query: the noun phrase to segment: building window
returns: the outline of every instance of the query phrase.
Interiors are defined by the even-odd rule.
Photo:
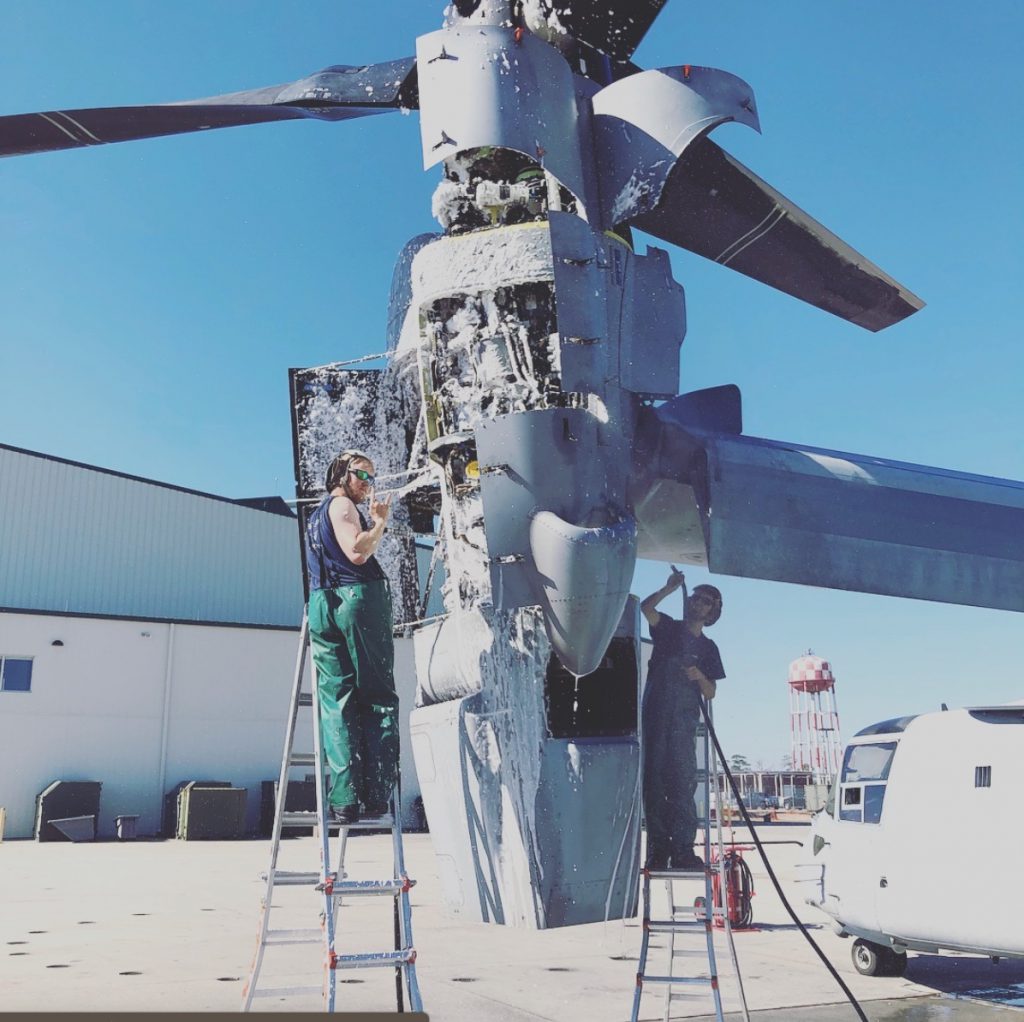
[[[29,692],[31,687],[32,660],[27,658],[0,657],[0,691],[9,692]]]
[[[991,766],[976,766],[975,771],[975,788],[987,787],[991,787]]]

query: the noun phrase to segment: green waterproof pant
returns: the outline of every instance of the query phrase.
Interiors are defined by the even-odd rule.
[[[388,804],[397,776],[399,750],[398,703],[393,674],[392,606],[389,585],[384,580],[342,586],[331,590],[313,590],[310,594],[308,614],[312,658],[316,670],[323,748],[332,780],[328,798],[330,805],[340,807],[362,802],[365,806],[382,807]]]

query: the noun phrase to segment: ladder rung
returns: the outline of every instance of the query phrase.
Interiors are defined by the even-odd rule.
[[[308,707],[312,706],[312,693],[308,692],[300,692],[298,705],[301,707]]]
[[[707,918],[707,914],[705,909],[698,909],[693,906],[678,905],[672,906],[673,916],[676,917],[680,915],[692,915],[696,918],[701,919]],[[712,905],[711,912],[713,918],[724,916],[724,907]]]
[[[288,987],[268,989],[257,989],[252,992],[253,998],[266,997],[270,997],[312,995],[322,995],[323,991],[322,986],[308,986],[304,987]]]
[[[702,918],[701,920],[681,921],[658,920],[649,922],[646,927],[648,932],[656,934],[663,933],[676,933],[697,930],[704,931],[708,923]]]
[[[293,752],[290,757],[289,761],[291,766],[302,767],[310,767],[315,766],[315,754],[312,752],[303,752],[297,753]]]
[[[642,982],[649,983],[667,985],[710,986],[713,981],[709,976],[696,977],[666,976],[641,975]]]
[[[353,824],[346,825],[350,830],[367,829],[391,829],[394,823],[392,814],[389,812],[380,816],[368,817],[361,817],[359,821]],[[336,826],[339,825],[332,821],[332,825]]]
[[[322,875],[318,872],[303,872],[279,870],[274,870],[274,885],[314,885],[322,882]],[[261,879],[267,880],[267,873],[261,874]]]
[[[396,896],[415,885],[415,881],[404,878],[391,878],[383,880],[346,880],[334,883],[332,892],[334,896],[386,895]]]
[[[647,871],[651,879],[685,879],[698,878],[702,880],[706,877],[707,873],[706,868],[691,870],[661,869]]]
[[[282,826],[300,826],[313,827],[319,824],[319,813],[312,811],[288,811],[283,814]],[[372,829],[390,829],[394,826],[392,814],[388,813],[381,816],[361,818],[358,822],[346,825],[349,830]],[[328,827],[332,829],[339,828],[340,824],[333,820],[328,820]]]
[[[312,811],[285,811],[282,816],[282,826],[305,826],[312,827],[317,825],[319,818],[317,813]]]
[[[412,947],[395,951],[356,954],[336,955],[332,966],[336,969],[350,969],[368,967],[393,967],[399,965],[406,965],[414,963],[416,958],[416,951]]]

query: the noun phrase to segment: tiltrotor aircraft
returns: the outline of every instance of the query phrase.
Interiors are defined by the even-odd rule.
[[[394,585],[397,621],[407,622],[415,652],[418,703],[411,716],[412,744],[449,910],[501,923],[548,927],[620,916],[634,911],[640,834],[638,787],[639,624],[629,589],[637,557],[706,566],[711,572],[1024,611],[1024,488],[1020,484],[744,436],[735,386],[678,395],[679,352],[686,328],[685,298],[664,250],[634,248],[633,229],[696,253],[872,331],[889,327],[921,308],[921,301],[710,140],[711,131],[728,121],[760,129],[752,88],[730,73],[691,64],[643,71],[631,58],[666,0],[458,0],[446,8],[441,29],[417,39],[416,56],[379,65],[331,67],[295,83],[170,105],[55,111],[0,118],[0,154],[13,155],[295,118],[335,121],[401,109],[419,109],[424,165],[441,169],[432,207],[441,230],[412,240],[400,257],[392,288],[387,369],[293,369],[296,462],[300,496],[318,493],[327,461],[344,446],[366,448],[399,492],[387,563]],[[437,538],[426,584],[418,579],[416,535]]]

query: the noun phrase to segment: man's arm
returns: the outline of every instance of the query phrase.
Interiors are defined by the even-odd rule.
[[[692,666],[687,669],[687,677],[697,685],[706,700],[712,700],[715,696],[717,689],[717,684],[715,680],[709,679],[699,667]]]
[[[650,626],[656,626],[660,619],[661,615],[656,609],[657,604],[667,596],[683,586],[685,582],[685,575],[673,569],[666,584],[660,589],[650,595],[641,602],[640,608],[642,613]]]
[[[385,529],[390,503],[390,496],[383,502],[371,501],[371,516],[373,523],[369,529],[363,530],[354,502],[344,496],[338,496],[330,504],[329,515],[336,538],[346,557],[355,565],[362,565],[375,553]]]

